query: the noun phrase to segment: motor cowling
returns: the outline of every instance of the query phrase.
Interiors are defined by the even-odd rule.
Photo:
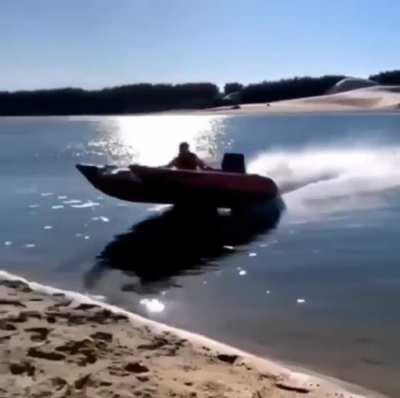
[[[225,153],[221,164],[221,169],[225,172],[242,173],[246,173],[245,158],[243,154],[239,153]]]

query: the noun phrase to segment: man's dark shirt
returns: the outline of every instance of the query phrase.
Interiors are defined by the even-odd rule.
[[[170,162],[169,167],[175,167],[178,169],[195,170],[198,168],[196,167],[204,168],[205,166],[203,162],[197,157],[197,155],[191,152],[186,152],[188,153],[184,153],[180,154]]]

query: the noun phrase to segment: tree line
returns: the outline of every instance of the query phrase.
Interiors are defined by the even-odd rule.
[[[202,108],[210,105],[218,95],[219,90],[216,85],[209,83],[188,83],[175,85],[165,84],[138,84],[95,90],[86,90],[74,88],[65,88],[61,89],[9,92],[0,92],[0,115],[56,115],[79,114],[123,114],[189,108]]]
[[[380,84],[385,85],[400,85],[400,70],[396,70],[392,71],[387,71],[374,75],[372,75],[368,78],[375,81]]]
[[[284,79],[277,81],[265,81],[260,83],[250,84],[241,88],[240,93],[240,102],[245,103],[271,102],[273,101],[290,99],[322,95],[326,93],[333,85],[345,77],[339,75],[337,76],[307,77],[297,77],[289,79]],[[231,82],[229,87],[227,84],[228,88],[234,86]]]
[[[8,92],[0,92],[0,115],[59,115],[82,114],[124,114],[179,109],[199,109],[233,103],[250,103],[265,102],[321,95],[325,94],[332,86],[345,77],[341,75],[328,75],[319,77],[297,77],[275,81],[266,81],[244,85],[238,82],[233,82],[225,84],[223,91],[219,90],[218,86],[212,83],[160,84],[135,84],[96,90],[86,90],[77,88]],[[382,85],[400,85],[400,70],[382,72],[368,77]],[[233,101],[228,95],[234,93],[239,93]]]

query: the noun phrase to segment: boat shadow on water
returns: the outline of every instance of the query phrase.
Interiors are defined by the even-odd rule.
[[[250,243],[258,236],[267,234],[278,225],[284,206],[280,198],[267,203],[261,207],[249,209],[245,211],[232,214],[221,213],[214,211],[173,207],[156,216],[147,219],[135,225],[126,233],[118,235],[109,243],[97,257],[95,266],[85,276],[85,284],[88,289],[94,288],[108,270],[115,269],[123,271],[126,276],[132,278],[130,282],[122,286],[122,290],[140,293],[156,293],[163,289],[179,286],[172,280],[175,276],[200,273],[217,266],[216,260],[236,253],[233,248]]]

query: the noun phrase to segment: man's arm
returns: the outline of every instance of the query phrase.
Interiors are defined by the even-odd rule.
[[[176,164],[177,158],[175,158],[171,160],[168,164],[161,166],[158,167],[165,168],[169,168],[176,167]]]
[[[214,170],[213,168],[208,166],[204,161],[197,156],[196,157],[197,165],[200,169],[205,170]]]

